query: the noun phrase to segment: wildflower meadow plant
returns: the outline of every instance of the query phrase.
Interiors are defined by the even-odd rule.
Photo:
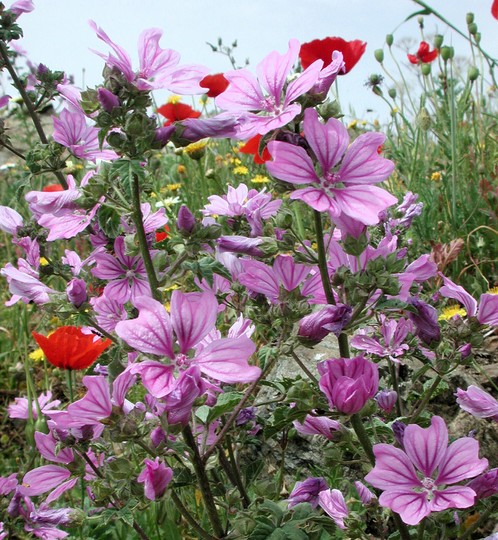
[[[342,85],[365,51],[366,43],[333,37],[302,44],[291,38],[286,53],[270,52],[253,71],[248,67],[211,75],[205,66],[181,64],[179,53],[161,46],[162,31],[148,28],[138,38],[138,64],[93,21],[89,27],[103,44],[103,82],[95,88],[77,89],[67,75],[40,64],[24,76],[14,62],[19,17],[33,9],[31,1],[21,0],[0,11],[0,57],[24,106],[0,97],[6,126],[15,115],[33,123],[39,140],[28,137],[28,152],[1,132],[0,145],[25,162],[16,174],[2,171],[6,195],[0,207],[0,226],[7,248],[0,273],[4,280],[6,325],[0,329],[11,340],[2,356],[10,385],[4,423],[13,437],[3,436],[0,478],[0,538],[192,538],[213,539],[460,538],[493,532],[498,485],[493,453],[483,457],[479,440],[444,419],[435,398],[487,425],[498,419],[495,386],[459,388],[452,376],[478,365],[474,353],[498,323],[498,297],[492,289],[481,293],[479,302],[437,263],[437,253],[417,250],[411,233],[424,212],[417,194],[408,191],[400,202],[388,187],[396,173],[396,154],[380,131],[357,132],[346,126],[330,92],[338,76]],[[412,64],[420,70],[444,55],[422,42]],[[57,102],[51,137],[46,136],[38,112]],[[163,88],[175,95],[155,111],[152,91]],[[176,95],[202,95],[202,111],[182,103]],[[453,316],[441,316],[443,306],[461,304]]]

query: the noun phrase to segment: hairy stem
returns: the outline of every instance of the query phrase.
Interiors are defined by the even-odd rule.
[[[410,416],[410,423],[414,423],[418,418],[425,408],[433,394],[439,385],[442,379],[442,377],[438,375],[435,379],[433,383],[430,387],[425,393],[422,400]]]
[[[292,357],[312,382],[316,384],[318,386],[319,382],[318,380],[296,354],[293,350],[291,353],[290,353]]]
[[[173,502],[181,514],[186,520],[192,528],[192,529],[196,531],[200,538],[207,540],[218,540],[210,534],[201,527],[187,509],[181,500],[175,492],[171,491],[169,494]]]

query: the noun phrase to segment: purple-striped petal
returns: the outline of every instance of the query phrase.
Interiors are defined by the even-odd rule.
[[[273,159],[265,164],[270,174],[281,180],[294,184],[319,183],[319,178],[316,173],[311,159],[303,148],[295,146],[291,144],[280,141],[271,141],[268,145],[268,149]]]
[[[430,510],[433,512],[437,512],[445,510],[449,508],[469,508],[474,504],[476,495],[474,490],[465,486],[452,486],[439,491],[433,491],[433,498],[430,502]]]
[[[376,444],[373,449],[376,460],[374,469],[365,476],[365,480],[375,487],[382,490],[390,490],[402,488],[420,488],[422,485],[408,456],[401,450],[391,445],[385,444]]]
[[[367,225],[376,225],[379,221],[378,214],[397,202],[397,198],[392,195],[385,190],[375,186],[367,185],[349,185],[341,189],[331,189],[341,211],[353,218]]]
[[[453,442],[447,449],[441,459],[437,477],[435,481],[437,485],[444,484],[452,484],[457,483],[465,479],[471,478],[483,472],[488,467],[488,460],[485,458],[479,459],[479,444],[477,440],[469,437],[463,437]],[[406,430],[405,437],[404,441],[406,441]]]
[[[404,523],[411,525],[416,525],[422,521],[431,511],[429,503],[424,492],[420,493],[401,489],[399,490],[392,490],[386,491],[380,495],[379,500],[380,505],[389,508],[399,514]]]
[[[46,465],[34,469],[28,472],[23,478],[20,490],[22,494],[30,497],[39,495],[51,490],[69,478],[71,474],[67,469],[54,465]]]

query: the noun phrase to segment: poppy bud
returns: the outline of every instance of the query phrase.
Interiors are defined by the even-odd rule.
[[[388,95],[393,99],[395,99],[397,94],[397,92],[395,88],[390,88],[388,91]]]
[[[468,75],[469,80],[473,82],[474,81],[479,77],[479,70],[477,67],[473,66],[472,66],[469,68]]]
[[[386,44],[389,46],[387,47],[391,47],[393,43],[393,35],[391,34],[387,34],[386,37]]]
[[[421,16],[420,15],[417,19],[417,21],[419,25],[419,26],[422,30],[424,27],[424,18]]]
[[[466,23],[469,25],[473,23],[474,21],[474,14],[471,12],[470,12],[466,14]]]
[[[441,48],[441,56],[445,62],[454,57],[454,51],[453,47],[445,46]]]
[[[476,23],[472,23],[468,25],[469,34],[474,35],[477,33],[478,28]]]
[[[477,44],[479,44],[481,40],[481,34],[480,32],[476,32],[475,36],[474,34],[474,39]]]
[[[376,60],[380,63],[382,63],[384,59],[384,53],[382,49],[378,49],[374,51],[374,56]]]
[[[434,37],[434,44],[435,48],[439,50],[441,48],[444,38],[444,36],[440,34],[436,34]]]
[[[425,63],[421,65],[421,71],[424,76],[426,76],[430,75],[431,71],[431,64]]]

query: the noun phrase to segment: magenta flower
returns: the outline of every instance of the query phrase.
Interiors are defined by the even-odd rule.
[[[111,281],[104,287],[104,295],[109,298],[123,305],[130,300],[134,301],[137,297],[151,294],[144,263],[140,256],[134,256],[126,255],[124,237],[120,236],[115,239],[114,246],[114,250],[115,256],[105,253],[97,252],[94,257],[96,264],[91,271],[93,275],[101,279]]]
[[[397,320],[393,319],[387,319],[385,315],[381,315],[381,325],[380,330],[382,338],[368,336],[365,332],[360,332],[353,337],[350,344],[355,348],[382,357],[388,357],[392,362],[400,363],[399,357],[405,354],[409,349],[409,345],[404,342],[409,333],[413,331],[413,322],[403,318]]]
[[[302,435],[320,435],[325,437],[329,440],[333,440],[337,437],[337,433],[341,431],[341,424],[334,420],[324,416],[317,416],[307,415],[302,423],[294,420],[293,424],[296,429],[296,431]]]
[[[375,400],[381,410],[387,413],[391,412],[395,405],[398,397],[397,392],[393,390],[382,390],[375,396]]]
[[[126,320],[128,315],[123,303],[107,297],[104,293],[102,295],[96,298],[92,298],[90,302],[95,312],[96,320],[100,327],[109,333],[113,332],[118,322]]]
[[[23,226],[23,220],[21,215],[15,210],[6,206],[0,206],[0,230],[12,235],[17,235],[17,230]]]
[[[14,418],[28,420],[29,418],[29,402],[27,398],[22,398],[18,397],[9,406],[7,410],[9,418],[14,419]],[[52,400],[52,393],[48,391],[44,393],[41,393],[37,399],[42,415],[60,405],[60,400]],[[38,413],[36,405],[33,400],[31,404],[33,418],[37,420]]]
[[[59,118],[53,116],[53,122],[54,126],[53,137],[55,141],[64,146],[76,157],[94,162],[98,159],[109,160],[114,160],[119,156],[113,151],[105,148],[101,149],[98,138],[99,129],[92,126],[87,126],[86,117],[79,109],[65,109],[60,113]]]
[[[24,13],[28,13],[34,10],[35,8],[34,4],[33,4],[32,0],[16,0],[8,9],[13,12],[17,17]]]
[[[318,499],[320,492],[326,490],[328,486],[324,478],[320,477],[311,477],[301,482],[297,482],[289,496],[288,501],[288,507],[291,508],[301,503],[305,502],[310,504],[315,509],[318,505],[319,499]]]
[[[232,113],[241,114],[241,123],[238,129],[237,137],[246,140],[258,134],[264,135],[270,131],[286,125],[296,117],[301,111],[301,105],[295,102],[300,96],[312,88],[317,81],[323,64],[321,60],[316,61],[288,85],[283,96],[284,86],[299,54],[300,44],[293,38],[289,43],[288,53],[282,55],[275,51],[269,54],[256,68],[257,77],[246,69],[225,72],[224,76],[230,83],[227,89],[215,99],[216,106]]]
[[[157,458],[153,461],[149,459],[144,459],[145,467],[136,480],[140,483],[144,483],[144,490],[146,498],[150,500],[154,500],[161,497],[164,493],[173,476],[173,471],[170,467],[166,467],[165,464]]]
[[[274,160],[266,163],[267,170],[278,179],[294,184],[312,184],[308,187],[291,192],[291,198],[301,200],[319,212],[329,212],[332,218],[343,213],[367,225],[376,225],[379,221],[378,214],[396,202],[396,198],[383,189],[370,185],[386,180],[394,169],[394,164],[389,160],[381,157],[377,152],[378,147],[384,142],[385,136],[379,133],[367,133],[360,135],[349,147],[349,137],[346,127],[336,119],[330,118],[324,125],[320,121],[317,112],[313,109],[306,109],[304,116],[304,134],[320,166],[321,174],[317,174],[313,161],[304,148],[280,141],[271,141],[267,146]]]
[[[21,300],[25,303],[33,302],[36,304],[44,304],[50,301],[49,293],[55,293],[56,291],[42,283],[39,279],[39,273],[35,270],[23,259],[18,260],[19,269],[15,268],[11,263],[7,263],[5,267],[0,270],[0,274],[6,278],[9,285],[9,290],[13,296],[5,305],[10,306]]]
[[[116,327],[116,334],[129,345],[140,352],[166,357],[173,361],[179,367],[184,369],[191,365],[196,365],[204,375],[225,383],[246,383],[257,379],[261,372],[260,368],[248,365],[248,360],[255,350],[255,346],[251,340],[244,335],[225,338],[204,340],[215,328],[218,311],[218,303],[215,296],[211,292],[193,293],[185,293],[175,290],[171,299],[171,316],[161,303],[147,297],[139,297],[133,304],[139,309],[139,315],[136,319],[119,322]],[[165,365],[160,374],[154,374],[146,387],[148,390],[158,376],[165,377],[161,396],[157,388],[153,391],[158,398],[169,393],[172,380],[172,365]],[[146,377],[148,369],[141,369],[142,383]],[[177,354],[174,349],[175,336],[179,349]],[[195,354],[189,354],[193,348]]]
[[[440,288],[440,295],[457,300],[464,305],[466,312],[469,317],[476,317],[480,324],[486,324],[494,326],[498,326],[498,295],[486,293],[481,295],[479,303],[462,287],[457,285],[444,275],[440,274],[444,282],[444,286]]]
[[[352,307],[339,303],[335,305],[329,305],[313,313],[304,317],[299,323],[299,331],[298,336],[303,342],[314,344],[320,342],[330,333],[338,336],[351,319]]]
[[[345,414],[354,414],[360,411],[366,403],[370,399],[377,393],[379,381],[378,366],[361,356],[350,359],[344,358],[327,360],[318,364],[318,370],[321,376],[319,383],[320,388],[327,398],[330,406]]]
[[[491,418],[498,422],[498,401],[485,391],[471,384],[466,391],[458,388],[456,394],[458,403],[462,409],[479,418]]]
[[[487,459],[478,457],[479,445],[475,439],[468,437],[458,439],[448,446],[448,432],[444,420],[438,416],[431,418],[431,426],[425,429],[413,424],[406,426],[403,438],[404,451],[388,444],[378,444],[373,447],[376,460],[375,468],[364,478],[373,486],[383,491],[379,499],[380,504],[398,513],[406,524],[416,525],[432,512],[438,512],[451,508],[468,508],[474,504],[476,492],[468,486],[452,485],[476,476],[484,471],[488,465]]]
[[[340,529],[345,529],[344,519],[348,517],[349,513],[343,494],[338,489],[330,489],[319,492],[319,505],[333,520]]]
[[[359,481],[354,481],[354,485],[357,491],[361,501],[365,506],[369,505],[372,501],[376,499],[376,497],[363,483]]]
[[[0,495],[8,495],[15,490],[18,484],[17,477],[17,473],[13,473],[6,477],[0,477]]]
[[[498,493],[498,468],[494,468],[477,477],[468,483],[467,486],[474,490],[476,494],[478,500],[485,498],[490,497]]]
[[[22,494],[30,497],[42,494],[55,488],[64,482],[68,480],[71,475],[70,471],[57,465],[46,465],[31,470],[24,476],[21,484],[20,491]]]
[[[105,54],[95,51],[94,52],[104,59],[108,67],[115,68],[123,74],[128,82],[133,83],[138,90],[145,91],[157,89],[167,89],[171,92],[179,94],[198,94],[205,93],[206,89],[201,87],[199,83],[209,72],[208,68],[198,65],[179,66],[180,56],[178,52],[168,49],[162,49],[159,45],[159,41],[162,35],[162,31],[156,28],[147,29],[140,34],[138,42],[139,64],[138,73],[133,70],[131,59],[127,52],[121,47],[113,42],[105,32],[92,21],[88,21],[98,38],[111,47],[115,54]]]

